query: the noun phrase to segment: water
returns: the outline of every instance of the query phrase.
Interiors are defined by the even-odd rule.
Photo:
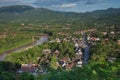
[[[38,40],[36,41],[35,45],[39,45],[47,41],[48,41],[48,37],[44,36],[42,37]]]
[[[90,53],[90,45],[88,45],[87,41],[87,37],[85,33],[83,38],[84,42],[84,44],[83,42],[84,48],[84,54],[83,61],[83,65],[87,64],[89,59]]]
[[[88,61],[90,54],[89,56],[90,51],[89,48],[91,47],[88,46],[84,48],[84,54],[83,63],[84,65],[88,63]]]
[[[4,60],[4,59],[8,54],[21,51],[28,50],[28,49],[41,44],[47,41],[48,39],[48,37],[46,36],[42,36],[40,39],[35,42],[35,44],[32,43],[34,42],[27,44],[26,44],[20,47],[9,50],[5,51],[2,53],[0,53],[0,61]]]

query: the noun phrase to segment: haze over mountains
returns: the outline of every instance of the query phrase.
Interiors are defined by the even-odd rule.
[[[24,5],[14,5],[16,6],[1,7],[0,10],[0,23],[6,23],[13,22],[11,23],[18,22],[30,22],[34,23],[43,22],[54,22],[69,21],[67,22],[71,21],[74,22],[79,21],[81,23],[103,23],[101,22],[112,24],[120,24],[119,22],[120,18],[120,8],[110,8],[106,10],[98,10],[91,12],[82,13],[66,12],[60,12],[47,9],[43,8],[35,8],[30,6]]]

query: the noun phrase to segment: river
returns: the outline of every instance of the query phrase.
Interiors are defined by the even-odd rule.
[[[41,44],[47,41],[48,41],[48,37],[46,36],[42,36],[38,39],[40,40],[35,41],[33,45],[33,42],[29,43],[19,47],[9,50],[5,51],[1,53],[0,54],[0,61],[4,60],[4,59],[8,54],[17,52],[21,51],[28,50],[28,49]]]
[[[83,65],[87,64],[90,56],[90,48],[92,44],[89,44],[87,41],[87,36],[85,32],[83,39],[84,43],[83,42],[84,48],[84,52],[83,61]]]

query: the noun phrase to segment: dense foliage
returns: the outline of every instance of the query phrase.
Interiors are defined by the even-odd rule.
[[[53,56],[55,50],[59,50],[60,52],[59,59],[65,57],[66,56],[67,58],[67,56],[71,58],[75,55],[74,52],[74,47],[73,43],[61,42],[63,43],[47,43],[40,45],[28,50],[29,51],[27,51],[16,53],[11,54],[6,57],[6,61],[9,61],[13,63],[25,64],[26,62],[26,64],[31,62],[32,63],[38,63],[37,58],[38,57],[45,59],[51,59],[51,67],[52,65],[52,60],[54,65],[54,60],[53,62],[54,58],[54,54]],[[52,52],[50,56],[48,53],[47,57],[43,52],[44,49],[51,49]],[[42,64],[42,62],[39,63]]]
[[[0,8],[0,54],[5,51],[8,50],[19,47],[32,42],[32,40],[33,36],[37,36],[41,34],[48,34],[49,36],[49,41],[55,40],[57,38],[63,39],[66,38],[78,38],[78,39],[82,38],[82,34],[78,32],[84,31],[95,28],[97,30],[89,32],[86,33],[94,37],[100,38],[100,41],[98,41],[94,42],[90,41],[95,44],[90,48],[90,58],[87,65],[86,65],[81,68],[74,68],[74,69],[70,71],[66,71],[60,67],[59,68],[56,62],[65,57],[73,58],[75,55],[74,47],[74,43],[70,41],[71,42],[66,42],[64,41],[59,43],[57,42],[47,42],[43,44],[34,47],[26,51],[17,52],[9,54],[8,55],[4,60],[5,61],[0,61],[0,80],[120,80],[120,45],[118,44],[118,40],[120,40],[120,22],[119,24],[120,16],[120,9],[112,9],[112,8],[105,10],[100,10],[91,12],[83,13],[62,12],[58,12],[46,9],[40,8],[36,8],[38,9],[28,6],[22,6],[18,6],[4,7]],[[34,76],[28,73],[17,74],[16,71],[17,70],[21,67],[21,64],[28,64],[30,63],[39,64],[44,70],[48,69],[48,73],[43,74],[39,74]],[[45,49],[50,49],[52,53],[48,54],[44,54],[43,50]],[[54,53],[57,49],[60,53],[58,57],[55,56]],[[103,36],[102,32],[107,32],[107,34]],[[40,37],[35,37],[35,41],[36,40]],[[48,63],[49,61],[49,65],[47,65]]]
[[[30,6],[22,6],[18,5],[20,6],[16,6],[4,7],[0,8],[0,22],[4,23],[9,22],[13,23],[15,22],[22,23],[20,22],[31,23],[39,24],[42,23],[63,23],[61,24],[68,23],[77,24],[81,23],[79,24],[85,24],[83,25],[87,24],[90,25],[95,23],[99,24],[103,23],[112,24],[119,24],[120,15],[118,14],[120,14],[120,10],[119,8],[117,9],[109,8],[111,9],[105,10],[96,11],[85,13],[80,13],[64,12],[58,12],[42,8],[33,8]]]

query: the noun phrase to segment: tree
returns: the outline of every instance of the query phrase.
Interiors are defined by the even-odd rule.
[[[25,72],[25,73],[20,74],[19,79],[20,80],[35,80],[35,77],[31,74]]]
[[[52,56],[51,58],[50,67],[56,70],[58,67],[57,61],[57,57],[56,56]]]
[[[16,76],[12,73],[6,72],[0,72],[0,80],[16,80],[15,77]]]

